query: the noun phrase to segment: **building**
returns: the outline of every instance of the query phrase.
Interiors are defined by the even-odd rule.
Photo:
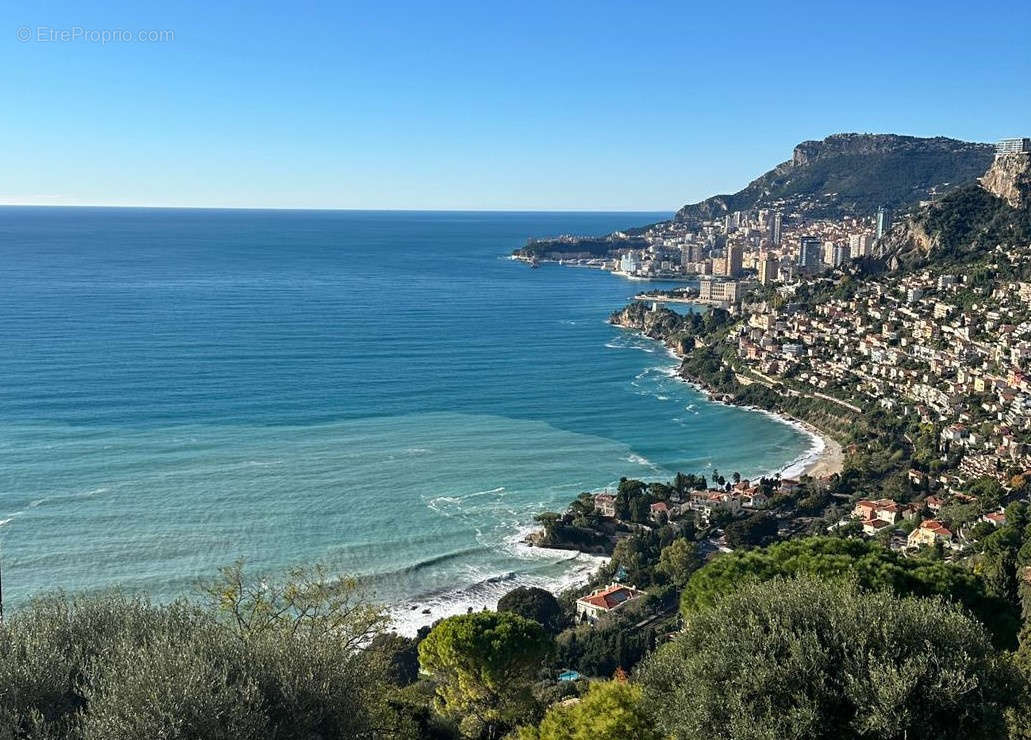
[[[718,302],[732,303],[736,302],[740,296],[740,284],[735,281],[718,282],[710,279],[704,279],[700,281],[699,292],[699,299]]]
[[[650,505],[650,516],[651,520],[658,523],[669,518],[669,506],[664,502],[657,502]]]
[[[778,276],[778,260],[771,254],[767,252],[760,253],[758,265],[759,281],[762,285],[769,285],[776,281]]]
[[[996,148],[996,154],[1027,153],[1031,152],[1031,139],[1027,138],[1008,138],[997,141]]]
[[[891,220],[890,212],[882,206],[878,208],[876,224],[876,238],[879,240],[883,238],[890,230]]]
[[[932,546],[938,543],[951,543],[953,539],[953,534],[940,521],[933,519],[929,519],[922,522],[919,527],[913,530],[907,538],[907,546],[913,548],[924,546]]]
[[[839,267],[849,260],[850,256],[850,249],[848,246],[841,244],[835,244],[832,253],[832,259],[831,264],[835,267]]]
[[[596,508],[602,516],[614,518],[616,514],[614,506],[615,498],[614,494],[604,493],[599,493],[594,495],[594,504]]]
[[[735,278],[740,276],[742,272],[743,258],[743,247],[739,245],[731,245],[727,247],[726,253],[724,274],[728,277]]]
[[[857,259],[863,257],[870,256],[872,252],[872,238],[870,234],[863,233],[861,234],[851,234],[849,238],[849,255],[851,259]]]
[[[801,237],[800,242],[797,263],[802,272],[812,273],[820,271],[822,267],[822,245],[821,240],[817,237],[810,237]]]
[[[782,213],[778,211],[771,216],[769,223],[769,234],[771,243],[775,246],[780,245],[781,241],[782,223]]]
[[[631,586],[627,586],[617,583],[611,583],[607,588],[594,590],[590,595],[582,597],[576,601],[576,617],[578,622],[584,622],[593,623],[606,614],[619,608],[625,604],[644,595],[646,593]]]

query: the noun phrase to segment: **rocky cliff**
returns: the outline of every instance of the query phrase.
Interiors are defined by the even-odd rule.
[[[694,338],[685,334],[687,318],[667,308],[652,309],[650,304],[635,302],[612,314],[609,319],[610,323],[619,327],[640,332],[652,339],[663,342],[671,349],[681,355],[691,351],[695,345]]]
[[[982,187],[1014,208],[1023,208],[1031,204],[1031,154],[1027,153],[998,154],[988,170],[979,180]]]
[[[935,193],[974,181],[991,163],[993,150],[991,145],[966,142],[943,137],[923,138],[886,134],[834,134],[820,141],[805,141],[795,147],[791,158],[761,176],[737,193],[714,196],[699,203],[685,206],[677,212],[676,219],[686,221],[715,219],[731,211],[758,208],[775,208],[817,217],[840,217],[850,215],[870,215],[883,205],[894,210],[907,208]]]
[[[883,245],[883,252],[889,267],[901,267],[922,261],[947,259],[965,261],[978,258],[998,245],[1027,245],[1031,240],[1031,154],[1004,154],[997,156],[977,183],[962,187],[919,210],[907,221],[900,223]]]

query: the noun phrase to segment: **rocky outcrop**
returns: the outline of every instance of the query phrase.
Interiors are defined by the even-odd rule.
[[[1031,203],[1031,153],[1010,153],[996,155],[992,165],[979,181],[982,187],[1014,208],[1022,208]]]
[[[652,308],[651,304],[635,302],[612,314],[609,321],[613,325],[639,332],[650,338],[661,342],[678,354],[683,355],[691,351],[695,345],[693,337],[684,334],[686,320],[684,316],[664,307]]]

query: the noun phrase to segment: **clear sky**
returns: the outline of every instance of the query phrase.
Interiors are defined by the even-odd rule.
[[[737,190],[762,171],[788,158],[795,143],[841,131],[890,132],[990,141],[1004,136],[1031,135],[1031,2],[822,2],[818,3],[562,2],[232,2],[42,2],[5,3],[0,13],[0,130],[3,134],[0,203],[343,208],[669,210],[715,193]],[[56,33],[171,31],[175,38],[156,41],[61,39]]]

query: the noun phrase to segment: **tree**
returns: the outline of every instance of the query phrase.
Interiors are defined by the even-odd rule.
[[[0,630],[0,737],[29,737],[71,740],[150,738],[186,739],[245,738],[362,738],[401,730],[399,719],[389,704],[390,691],[379,656],[361,646],[354,647],[330,631],[295,630],[292,621],[277,622],[243,639],[223,615],[183,601],[155,607],[145,599],[112,594],[72,597],[57,595],[41,599],[8,615]]]
[[[727,525],[725,529],[728,544],[732,547],[739,548],[759,545],[769,538],[774,537],[777,533],[777,519],[767,512],[758,512],[743,519],[737,520]]]
[[[549,591],[536,587],[530,587],[520,586],[502,596],[497,605],[497,612],[510,612],[538,622],[548,631],[553,634],[559,632],[564,626],[565,618],[560,605],[554,595]]]
[[[385,632],[378,635],[369,643],[368,650],[371,654],[377,655],[382,662],[387,679],[394,685],[402,687],[414,683],[418,678],[418,642],[414,639],[405,637],[392,632]]]
[[[646,487],[644,483],[635,479],[622,478],[619,483],[614,502],[615,513],[617,518],[623,520],[627,520],[631,518],[632,508],[632,502],[643,496]]]
[[[549,709],[537,728],[520,728],[518,740],[624,740],[629,737],[638,740],[659,740],[660,736],[655,730],[644,709],[641,688],[622,681],[595,682],[579,702],[571,704],[556,704]]]
[[[681,596],[681,611],[685,620],[690,620],[697,611],[712,604],[744,583],[764,582],[779,577],[809,575],[832,581],[850,581],[865,589],[889,589],[900,595],[941,596],[962,603],[989,627],[999,646],[1013,647],[1019,627],[1019,614],[1015,606],[989,593],[983,581],[968,570],[948,563],[920,558],[906,558],[879,544],[860,540],[831,537],[812,537],[782,542],[761,549],[734,552],[717,557],[692,575]]]
[[[692,573],[700,567],[701,561],[698,555],[696,544],[684,538],[679,538],[661,550],[657,571],[666,577],[676,588],[681,589],[686,585]]]
[[[439,710],[450,715],[463,714],[462,729],[470,735],[482,734],[495,739],[506,727],[510,727],[531,702],[529,688],[536,672],[551,649],[551,642],[540,623],[508,612],[480,612],[447,618],[437,624],[419,646],[420,666],[436,681],[437,703]]]
[[[647,661],[641,675],[647,706],[654,707],[658,731],[675,738],[733,738],[737,740],[826,737],[909,738],[1005,738],[1005,713],[1019,701],[1013,670],[1006,658],[995,651],[984,628],[961,609],[937,599],[901,598],[886,592],[863,592],[852,586],[802,578],[747,585],[692,616],[686,631]]]
[[[347,649],[356,648],[371,639],[389,624],[389,619],[384,609],[369,600],[356,579],[348,577],[332,578],[322,565],[291,568],[284,579],[267,578],[249,579],[241,560],[220,569],[218,578],[201,585],[201,591],[206,597],[210,607],[235,634],[244,641],[268,633],[285,631],[292,637],[316,638],[330,634]]]

